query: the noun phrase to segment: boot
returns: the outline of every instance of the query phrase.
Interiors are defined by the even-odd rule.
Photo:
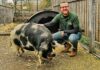
[[[67,53],[71,51],[68,50],[71,48],[71,43],[67,42],[63,45],[65,45],[65,50],[61,52]]]
[[[77,49],[72,50],[70,53],[67,54],[71,57],[73,57],[77,55]]]

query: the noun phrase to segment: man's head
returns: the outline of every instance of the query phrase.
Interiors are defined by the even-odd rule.
[[[60,9],[61,13],[65,16],[67,16],[69,12],[69,4],[66,2],[64,2],[60,4]]]

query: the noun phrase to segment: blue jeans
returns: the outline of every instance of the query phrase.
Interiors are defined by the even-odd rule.
[[[72,46],[73,51],[75,49],[77,49],[78,41],[78,39],[79,41],[82,35],[83,34],[81,32],[76,33],[78,34],[73,34],[67,35],[65,32],[64,36],[62,36],[60,31],[53,34],[53,39],[59,42],[59,43],[63,43],[64,41],[68,40],[72,43],[73,47]]]

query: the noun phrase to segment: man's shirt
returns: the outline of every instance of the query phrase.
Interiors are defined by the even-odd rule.
[[[50,23],[46,24],[47,28],[48,26],[52,26],[56,24],[57,25],[59,25],[59,29],[62,31],[69,33],[77,33],[79,29],[79,20],[77,15],[70,12],[69,12],[67,16],[63,16],[63,14],[61,13],[57,14],[52,20]]]

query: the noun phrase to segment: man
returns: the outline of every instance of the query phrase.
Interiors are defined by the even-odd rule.
[[[74,56],[77,54],[77,49],[78,41],[81,37],[81,32],[79,32],[80,30],[79,24],[79,20],[77,15],[70,12],[69,9],[69,4],[64,2],[60,4],[60,13],[55,16],[50,23],[43,24],[47,27],[48,27],[52,26],[56,24],[57,25],[59,25],[59,31],[53,34],[53,38],[59,42],[59,43],[63,43],[67,40],[69,40],[73,46],[72,45],[72,49],[70,53],[69,52],[69,56],[73,57]],[[67,52],[68,50],[70,47],[71,46],[67,46],[65,45]]]

